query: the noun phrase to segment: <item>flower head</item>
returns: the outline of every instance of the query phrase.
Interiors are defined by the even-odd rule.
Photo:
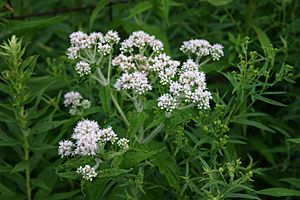
[[[83,178],[87,180],[92,181],[93,178],[97,176],[97,173],[94,168],[89,165],[85,165],[84,167],[80,166],[77,170],[76,172],[79,174],[81,174]]]

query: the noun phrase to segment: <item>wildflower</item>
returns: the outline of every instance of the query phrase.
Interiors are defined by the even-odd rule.
[[[79,61],[76,65],[75,69],[78,75],[79,73],[79,76],[82,76],[87,75],[91,73],[91,68],[89,64],[87,62],[83,61]]]
[[[79,174],[81,174],[83,178],[87,180],[92,181],[93,178],[97,176],[97,173],[94,168],[89,165],[85,165],[84,167],[80,166],[77,170],[76,172]]]
[[[122,138],[117,141],[117,145],[122,149],[128,149],[129,147],[129,143],[128,145],[129,141],[129,140],[125,138]]]
[[[94,121],[88,120],[83,120],[78,123],[74,129],[73,133],[72,138],[76,140],[75,144],[75,151],[74,149],[75,154],[84,156],[91,155],[96,155],[98,148],[99,134],[98,136],[99,127],[98,123]]]
[[[59,142],[58,154],[62,156],[60,157],[67,157],[73,155],[74,143],[70,141],[67,140],[63,141],[63,140]]]
[[[222,57],[224,56],[223,49],[224,47],[220,44],[216,44],[212,46],[210,50],[210,54],[213,60],[218,60]]]
[[[169,66],[171,67],[167,67],[160,71],[159,74],[160,81],[162,84],[163,85],[164,85],[171,82],[171,80],[175,77],[177,70],[176,66]]]
[[[135,64],[133,62],[133,57],[131,56],[126,56],[123,54],[121,54],[119,55],[112,60],[112,65],[115,66],[119,66],[121,70],[127,72],[133,69],[135,69]]]
[[[140,95],[145,93],[147,91],[152,89],[152,86],[148,83],[148,79],[145,73],[141,72],[135,72],[131,74],[124,72],[121,76],[116,82],[114,86],[117,90],[121,91],[122,90],[132,90]]]
[[[194,39],[187,41],[183,42],[183,44],[180,48],[180,50],[184,53],[191,54],[195,54],[199,57],[208,56],[210,54],[210,50],[211,46],[209,42],[207,40],[201,39]]]
[[[162,108],[160,109],[164,109],[168,112],[171,112],[178,107],[179,104],[177,99],[171,95],[169,94],[163,94],[162,96],[158,98],[158,107]]]
[[[191,59],[188,59],[187,61],[183,63],[182,67],[182,71],[198,71],[198,64]]]
[[[97,133],[99,130],[99,126],[97,122],[96,121],[88,120],[87,119],[79,122],[74,129],[74,133],[72,137],[74,139],[79,139],[83,136],[89,134],[97,134]]]
[[[99,138],[99,140],[104,143],[110,141],[112,143],[113,143],[118,139],[117,135],[112,129],[112,127],[107,127],[109,128],[103,129],[98,132],[100,140]]]
[[[148,46],[155,52],[158,52],[163,50],[163,46],[162,42],[156,39],[155,37],[148,34],[142,31],[136,31],[131,34],[128,39],[124,40],[121,44],[121,48],[120,49],[122,53],[129,52],[134,52],[134,48],[136,48],[140,50],[144,49],[147,45]]]
[[[111,53],[113,49],[111,45],[107,44],[103,43],[105,44],[99,43],[98,46],[98,51],[100,54],[107,55]]]
[[[71,46],[73,47],[68,48],[67,51],[68,58],[72,60],[77,58],[78,56],[78,54],[79,48],[75,47]]]
[[[82,110],[89,108],[91,104],[89,100],[83,98],[79,92],[75,91],[73,91],[66,93],[64,96],[64,104],[66,107],[70,106],[69,112],[71,115],[75,115],[81,112],[82,112]]]
[[[111,31],[108,31],[104,37],[106,43],[110,44],[119,43],[120,39],[119,35],[118,37],[118,32],[110,30]]]
[[[76,106],[80,104],[80,99],[81,101],[82,97],[80,93],[75,91],[73,91],[66,93],[64,96],[64,104],[66,107],[72,105],[72,106]]]

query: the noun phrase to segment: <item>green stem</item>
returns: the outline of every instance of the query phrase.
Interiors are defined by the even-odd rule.
[[[30,166],[28,165],[29,166],[25,169],[26,183],[27,199],[30,200],[31,200],[31,191],[30,178],[31,180],[30,175]],[[30,149],[27,137],[24,134],[24,155],[25,153],[24,157],[25,161],[28,161],[29,163],[29,147]]]
[[[111,64],[112,54],[110,54],[109,57],[108,71],[107,76],[107,83],[109,84],[110,83],[111,69]]]
[[[29,163],[30,155],[29,157],[30,150],[30,146],[28,140],[29,133],[28,130],[26,130],[27,125],[24,113],[24,106],[22,106],[20,107],[19,118],[19,123],[23,137],[23,142],[24,156],[24,160],[27,161],[28,164],[25,170],[26,189],[27,196],[27,200],[31,200],[31,188],[30,167]]]
[[[112,100],[120,114],[127,127],[131,126],[130,125],[123,111],[117,101],[115,97],[111,91],[110,90],[110,95],[112,99]]]
[[[163,129],[164,125],[162,122],[161,124],[154,129],[149,135],[150,136],[147,136],[142,142],[141,140],[141,144],[147,143],[153,138]]]

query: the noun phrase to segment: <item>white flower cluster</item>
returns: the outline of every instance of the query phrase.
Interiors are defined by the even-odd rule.
[[[129,140],[125,138],[122,138],[117,141],[117,145],[122,149],[128,149],[129,147]]]
[[[89,64],[85,61],[80,61],[76,64],[75,69],[78,75],[82,77],[82,76],[87,75],[91,73],[91,69],[90,64]]]
[[[172,112],[172,111],[179,106],[179,102],[182,100],[186,102],[190,102],[196,104],[199,109],[205,109],[209,108],[209,100],[212,99],[211,93],[207,89],[205,75],[204,73],[198,70],[198,66],[192,59],[188,59],[177,72],[179,78],[176,80],[171,80],[169,87],[169,93],[164,94],[158,98],[158,107],[164,109],[168,112]]]
[[[152,89],[148,79],[149,72],[153,71],[150,64],[152,57],[158,53],[163,50],[163,46],[162,42],[158,40],[153,36],[146,33],[142,31],[136,31],[131,34],[128,39],[124,40],[121,44],[121,54],[114,58],[112,62],[113,66],[118,66],[123,72],[114,85],[117,90],[130,90],[141,95],[148,91]],[[166,69],[168,74],[166,75],[162,73],[160,75],[164,81],[162,82],[167,82],[173,74],[174,69],[170,67],[170,69]],[[147,57],[147,53],[152,54]]]
[[[183,42],[183,44],[180,48],[180,49],[183,53],[190,54],[194,54],[199,57],[209,56],[210,55],[211,56],[213,60],[218,60],[222,57],[224,56],[223,50],[223,46],[219,44],[211,45],[207,40],[201,39],[194,39],[187,41]]]
[[[164,94],[158,98],[158,107],[162,108],[160,109],[164,109],[168,112],[172,112],[174,109],[178,108],[179,104],[177,98],[174,97],[170,94]]]
[[[148,34],[143,31],[135,31],[137,32],[133,32],[128,39],[124,40],[121,44],[121,48],[120,49],[122,53],[129,52],[129,53],[133,53],[137,47],[138,51],[143,51],[145,47],[146,48],[149,47],[151,48],[153,52],[159,52],[163,50],[163,45],[161,41],[156,39],[155,37]]]
[[[68,57],[70,59],[75,59],[79,57],[80,53],[81,50],[85,50],[97,48],[98,52],[101,54],[105,55],[109,54],[112,50],[114,44],[119,43],[120,39],[117,32],[109,30],[104,36],[102,33],[98,32],[94,32],[90,34],[89,35],[80,31],[72,33],[70,36],[70,40],[71,46],[67,51]]]
[[[98,123],[94,121],[85,119],[77,123],[77,124],[73,131],[71,138],[76,142],[69,141],[67,140],[59,142],[58,154],[62,157],[66,157],[78,155],[81,156],[95,156],[98,151],[100,146],[104,145],[108,142],[113,144],[117,141],[118,146],[120,146],[118,142],[119,142],[117,135],[112,129],[112,126],[105,129],[100,129]],[[124,138],[122,138],[120,143],[124,143]]]
[[[69,91],[71,92],[67,92],[64,96],[64,104],[66,107],[70,107],[69,112],[71,115],[75,115],[80,113],[85,109],[91,108],[90,107],[90,101],[86,99],[83,99],[83,98],[79,92],[75,91]]]
[[[80,166],[77,170],[76,172],[79,174],[81,174],[83,178],[90,181],[97,176],[97,173],[94,168],[89,165],[85,165],[84,167]]]
[[[146,73],[140,72],[141,71],[137,71],[133,73],[128,73],[126,72],[121,75],[120,78],[118,78],[114,86],[118,91],[132,90],[137,93],[141,95],[148,91],[152,89],[152,87],[149,83]]]
[[[150,63],[149,68],[151,71],[158,72],[158,75],[160,79],[160,83],[163,85],[165,85],[171,82],[171,81],[175,76],[177,72],[177,69],[180,64],[180,62],[178,61],[172,60],[171,57],[163,53],[164,54],[160,54],[152,59],[151,59]]]

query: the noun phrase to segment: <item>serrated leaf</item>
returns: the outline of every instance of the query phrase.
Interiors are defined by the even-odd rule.
[[[277,187],[273,187],[275,188],[269,188],[257,191],[257,194],[265,195],[275,197],[283,197],[292,196],[296,196],[300,197],[300,190],[289,189],[285,188]]]

